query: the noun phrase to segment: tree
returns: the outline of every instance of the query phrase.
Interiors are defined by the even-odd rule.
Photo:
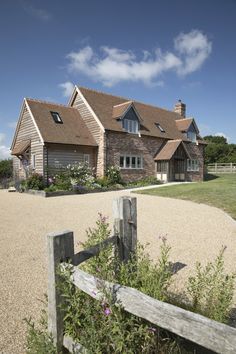
[[[11,178],[13,175],[13,168],[12,159],[8,159],[0,161],[0,180]]]
[[[222,144],[227,144],[227,139],[225,137],[221,136],[217,136],[207,135],[209,136],[205,136],[204,139],[205,140],[209,143]]]
[[[208,143],[208,144],[205,149],[205,162],[206,164],[215,163],[228,163],[233,162],[231,163],[236,163],[236,144],[228,144],[226,138],[222,136],[216,136],[208,135],[210,136],[205,136],[204,138]]]

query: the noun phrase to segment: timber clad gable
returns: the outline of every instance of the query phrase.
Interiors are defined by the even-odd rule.
[[[30,145],[29,160],[28,162],[31,166],[31,157],[34,153],[37,156],[35,161],[36,163],[35,167],[35,171],[40,174],[44,175],[44,169],[43,165],[44,153],[43,145],[34,123],[31,115],[28,109],[24,103],[22,114],[19,122],[14,140],[14,145],[12,146],[12,150],[16,146],[25,141],[30,139]],[[21,163],[18,157],[14,156],[13,159],[13,169],[15,178],[22,179],[26,177],[24,168],[24,164]]]
[[[100,126],[96,120],[95,120],[94,116],[91,112],[91,109],[89,109],[81,92],[77,89],[77,91],[73,100],[71,104],[71,106],[77,108],[86,125],[93,136],[98,145],[97,162],[96,167],[96,171],[97,175],[102,176],[104,175],[105,171],[106,150],[105,146],[105,142],[104,129],[103,130],[100,123]]]

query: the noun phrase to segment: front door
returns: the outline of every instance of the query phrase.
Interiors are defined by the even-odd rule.
[[[184,181],[185,179],[186,163],[185,159],[175,158],[174,161],[174,180],[177,181]]]

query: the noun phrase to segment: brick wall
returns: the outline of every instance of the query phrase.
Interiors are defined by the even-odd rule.
[[[187,181],[202,181],[204,178],[204,145],[199,144],[199,145],[194,144],[190,143],[189,145],[188,143],[188,150],[192,159],[197,159],[199,162],[199,171],[187,171],[186,176]]]
[[[113,165],[119,166],[120,160],[120,155],[130,154],[131,155],[138,155],[143,157],[143,169],[121,169],[121,174],[124,181],[132,181],[141,179],[145,177],[152,176],[156,176],[155,165],[154,158],[156,154],[163,142],[163,139],[145,136],[140,137],[135,134],[123,133],[107,131],[106,134],[106,166]]]

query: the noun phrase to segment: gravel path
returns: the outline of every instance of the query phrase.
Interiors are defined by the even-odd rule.
[[[76,242],[85,239],[85,230],[95,224],[99,212],[112,218],[112,199],[121,195],[128,195],[127,191],[58,197],[45,199],[40,197],[25,194],[11,193],[0,190],[0,272],[1,276],[0,291],[0,354],[21,354],[26,353],[24,347],[26,326],[23,321],[24,317],[37,319],[42,305],[40,301],[47,288],[46,282],[47,278],[46,249],[45,235],[50,232],[69,229],[74,230]],[[235,270],[236,230],[236,222],[219,209],[185,201],[141,195],[137,195],[138,201],[138,238],[142,243],[150,242],[149,251],[153,258],[157,257],[160,244],[160,236],[167,236],[168,242],[172,247],[171,254],[171,261],[184,263],[188,265],[174,276],[176,290],[183,288],[185,279],[193,268],[196,261],[204,263],[208,260],[212,260],[218,253],[222,245],[226,245],[227,249],[225,254],[227,270]]]

